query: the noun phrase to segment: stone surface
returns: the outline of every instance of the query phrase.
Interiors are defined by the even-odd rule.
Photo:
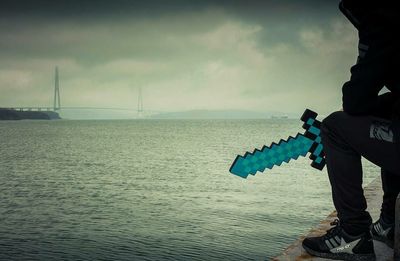
[[[311,261],[328,260],[326,259],[313,257],[308,254],[304,250],[301,245],[302,240],[307,236],[319,236],[323,234],[331,227],[330,224],[336,217],[336,212],[334,211],[322,221],[318,226],[314,228],[306,235],[301,237],[286,249],[284,251],[281,255],[271,260],[294,260],[298,261],[303,260],[313,260]],[[381,181],[380,176],[372,182],[364,189],[364,193],[367,199],[368,205],[368,209],[374,221],[379,217],[380,209],[382,198],[383,192],[381,186]],[[393,250],[382,243],[377,241],[374,241],[375,252],[377,256],[377,261],[386,261],[393,260]]]

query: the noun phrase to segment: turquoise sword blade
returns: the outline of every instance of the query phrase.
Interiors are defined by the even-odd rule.
[[[249,174],[254,175],[258,172],[263,172],[266,168],[270,169],[274,166],[279,166],[284,162],[288,163],[292,159],[296,159],[300,156],[306,156],[309,151],[311,153],[310,158],[312,161],[311,166],[320,170],[322,170],[325,165],[325,158],[323,150],[323,146],[321,141],[320,130],[321,122],[315,119],[318,114],[308,109],[307,108],[300,119],[304,122],[303,127],[306,130],[304,134],[299,133],[294,137],[290,136],[287,140],[280,140],[278,144],[272,142],[271,146],[265,146],[260,150],[256,149],[252,153],[247,152],[242,156],[238,155],[229,170],[232,173],[245,179]]]
[[[280,166],[284,162],[288,163],[292,159],[296,159],[300,156],[305,156],[309,152],[312,145],[314,141],[310,139],[299,133],[296,137],[289,137],[288,140],[282,140],[277,144],[273,143],[270,147],[265,146],[260,150],[256,150],[252,153],[247,153],[243,156],[238,155],[235,160],[231,167],[230,172],[234,174],[243,178],[247,178],[248,174],[255,175],[257,171],[262,172],[267,168],[270,169],[274,166]]]

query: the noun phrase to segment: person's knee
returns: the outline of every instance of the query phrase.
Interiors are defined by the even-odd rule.
[[[323,135],[336,128],[340,126],[344,121],[346,117],[346,113],[342,111],[338,111],[331,113],[331,114],[322,120],[321,129],[321,131],[322,135]]]

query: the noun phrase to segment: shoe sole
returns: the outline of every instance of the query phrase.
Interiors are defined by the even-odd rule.
[[[393,249],[394,247],[394,241],[389,240],[388,238],[375,235],[372,232],[371,235],[374,241],[375,240],[381,242],[387,245],[388,247]]]
[[[337,260],[356,261],[374,261],[377,259],[376,258],[375,254],[359,254],[339,253],[324,253],[315,251],[303,245],[303,247],[310,255],[325,258]]]

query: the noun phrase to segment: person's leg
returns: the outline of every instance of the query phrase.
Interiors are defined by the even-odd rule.
[[[381,209],[381,217],[385,223],[389,224],[393,224],[395,220],[395,204],[397,196],[400,192],[400,176],[390,172],[383,169],[381,171],[382,184],[384,193],[382,206]]]
[[[382,168],[381,171],[382,184],[384,192],[383,201],[381,209],[381,213],[380,217],[371,227],[371,234],[374,240],[382,241],[390,247],[393,248],[394,244],[394,233],[395,211],[395,206],[396,198],[400,190],[400,175],[396,175],[396,173],[392,173]]]
[[[327,169],[332,188],[332,194],[335,207],[344,230],[350,234],[356,235],[368,231],[372,221],[370,216],[366,209],[367,206],[362,187],[362,174],[361,155],[370,161],[394,174],[400,175],[400,164],[398,164],[399,156],[393,142],[393,135],[388,129],[390,122],[386,120],[370,116],[351,116],[344,112],[335,112],[323,120],[321,128],[321,133],[327,165]]]
[[[344,112],[335,112],[323,120],[321,126],[321,136],[326,158],[327,169],[332,188],[332,194],[335,207],[338,213],[339,223],[332,223],[333,227],[327,231],[325,235],[317,237],[309,237],[304,239],[302,245],[305,250],[312,255],[327,258],[346,260],[375,260],[375,255],[370,228],[372,221],[370,215],[366,210],[367,206],[362,187],[362,173],[361,156],[396,175],[400,173],[399,155],[393,139],[393,133],[390,128],[390,121],[370,116],[351,116]]]

